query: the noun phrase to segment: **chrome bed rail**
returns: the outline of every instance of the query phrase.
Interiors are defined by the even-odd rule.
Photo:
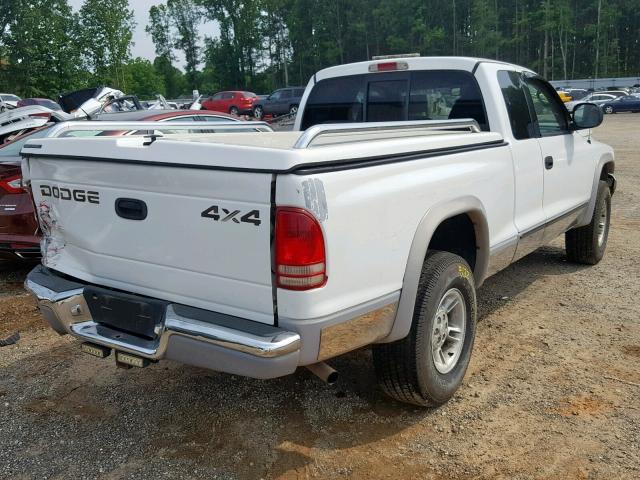
[[[62,122],[54,125],[48,133],[46,138],[57,138],[69,135],[70,132],[93,131],[107,132],[108,131],[153,131],[155,136],[162,136],[161,131],[168,130],[204,131],[206,133],[210,133],[219,130],[228,133],[235,130],[242,131],[249,129],[255,130],[261,132],[273,132],[273,129],[265,122],[238,122],[234,121],[208,122],[204,121],[192,122],[185,121],[179,122],[159,122],[125,121],[121,122],[113,121],[74,121]]]
[[[342,134],[377,133],[398,131],[403,132],[415,130],[417,135],[421,131],[466,130],[471,133],[480,133],[481,130],[478,122],[472,119],[457,119],[455,120],[437,120],[415,121],[389,122],[382,122],[339,124],[325,124],[313,126],[304,131],[297,141],[294,146],[295,149],[305,149],[310,147],[319,137],[332,134]]]

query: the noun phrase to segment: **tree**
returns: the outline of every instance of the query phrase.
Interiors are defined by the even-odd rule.
[[[163,79],[156,71],[153,64],[148,60],[137,57],[125,65],[125,78],[129,87],[127,93],[136,95],[141,98],[146,99],[153,98],[157,94],[165,95],[166,91]]]
[[[171,64],[171,61],[165,56],[159,56],[154,60],[153,65],[157,75],[162,78],[165,89],[165,96],[168,98],[176,98],[189,90],[189,85],[188,85],[183,72]]]
[[[166,5],[161,4],[157,6],[151,6],[149,12],[149,22],[145,30],[151,37],[155,47],[155,52],[158,57],[164,57],[172,62],[175,58],[173,51],[175,41],[173,37],[172,28],[172,20]]]
[[[11,11],[4,11],[6,25],[3,31],[2,42],[6,49],[5,83],[11,91],[27,96],[44,96],[54,97],[62,91],[73,87],[81,82],[80,68],[77,62],[79,50],[74,31],[76,20],[66,0],[13,0]]]
[[[95,81],[123,90],[127,88],[124,68],[131,56],[132,37],[135,24],[133,17],[133,11],[129,9],[129,0],[86,0],[80,10],[81,41],[84,48],[87,65],[93,72]]]
[[[185,54],[186,66],[186,77],[189,85],[192,89],[197,88],[197,68],[200,62],[200,53],[198,28],[201,18],[201,12],[197,7],[193,0],[168,0],[167,4],[168,14],[171,21],[177,33],[175,36],[174,47],[182,50]]]

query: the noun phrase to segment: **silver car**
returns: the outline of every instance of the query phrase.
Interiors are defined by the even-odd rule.
[[[593,92],[579,100],[567,102],[564,105],[571,113],[578,104],[587,102],[592,103],[599,105],[603,104],[609,101],[613,100],[618,97],[612,94],[596,92]]]

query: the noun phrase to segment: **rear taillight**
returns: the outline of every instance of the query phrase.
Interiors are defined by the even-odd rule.
[[[22,187],[22,179],[20,175],[8,177],[0,180],[0,188],[4,190],[9,193],[13,193],[15,194],[19,193],[23,193],[24,191]]]
[[[324,238],[321,226],[313,215],[304,209],[291,207],[278,207],[276,211],[275,232],[275,265],[277,286],[284,289],[295,290],[307,290],[323,286],[326,282],[326,262]]]

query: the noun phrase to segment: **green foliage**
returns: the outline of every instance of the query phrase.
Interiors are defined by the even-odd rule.
[[[157,58],[152,63],[131,57],[133,14],[129,0],[85,0],[79,14],[72,13],[67,0],[0,0],[0,89],[24,95],[56,96],[60,92],[102,83],[147,97],[161,91],[169,98],[187,94],[195,87],[207,93],[222,89],[244,89],[265,93],[284,85],[305,85],[312,74],[327,66],[370,59],[374,55],[418,52],[424,55],[463,55],[488,57],[521,64],[534,69],[550,79],[628,76],[640,76],[640,0],[453,0],[445,3],[440,0],[170,0],[150,8],[147,30],[155,45]],[[216,23],[219,33],[213,38],[202,38],[198,30],[203,21]],[[186,60],[185,74],[175,66],[175,50],[181,50]]]
[[[130,53],[133,30],[136,26],[133,17],[133,11],[129,9],[129,0],[86,0],[79,12],[80,28],[79,43],[83,48],[86,65],[94,73],[94,81],[99,84],[104,84],[126,91],[127,87],[125,72],[125,65],[130,57]]]
[[[4,5],[0,11],[0,19],[4,27],[1,39],[4,52],[1,80],[5,90],[21,93],[26,96],[54,96],[61,91],[81,82],[81,69],[77,62],[79,50],[75,41],[75,30],[76,20],[66,0],[13,0],[9,6]]]
[[[124,68],[124,76],[128,86],[127,93],[135,95],[142,99],[148,99],[155,98],[156,94],[166,95],[165,83],[162,76],[158,74],[154,66],[149,60],[143,59],[138,57],[126,64]]]

